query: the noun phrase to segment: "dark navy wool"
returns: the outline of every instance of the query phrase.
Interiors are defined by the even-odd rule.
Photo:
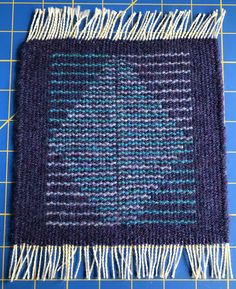
[[[15,166],[17,175],[14,199],[14,228],[12,236],[14,244],[53,245],[71,244],[76,245],[203,244],[222,244],[228,242],[227,232],[226,187],[224,147],[223,100],[220,64],[216,39],[191,39],[140,41],[78,40],[68,39],[64,40],[33,40],[23,45],[21,56],[21,68],[18,80],[19,84],[16,133],[17,151]]]

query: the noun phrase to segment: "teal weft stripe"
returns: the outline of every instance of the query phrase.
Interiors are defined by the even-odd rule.
[[[70,95],[80,95],[84,96],[84,91],[82,90],[49,90],[49,94],[53,94],[52,95],[56,94],[60,94],[65,95],[63,94]],[[103,91],[97,90],[99,91],[91,90],[90,92],[86,92],[86,95],[94,96],[95,95],[104,95],[111,96],[112,92],[111,90],[109,91]],[[115,88],[114,89],[115,91]]]
[[[55,62],[57,63],[52,63],[51,66],[54,67],[67,67],[65,66],[74,67],[101,67],[106,68],[111,67],[115,68],[115,62],[114,64],[112,63],[104,63],[106,62],[100,63],[59,63]]]
[[[69,109],[50,109],[49,111],[53,113],[58,113],[62,112],[67,113],[79,113],[83,114],[88,113],[88,114],[95,113],[102,113],[108,118],[110,117],[110,113],[116,113],[116,109],[114,108],[98,108],[95,107],[91,108],[87,108]],[[89,115],[88,116],[89,118]]]
[[[67,72],[62,71],[58,72],[52,72],[49,74],[58,76],[71,75],[75,75],[88,76],[92,76],[96,75],[97,77],[98,73],[96,72]],[[106,75],[105,73],[104,75]],[[108,73],[107,75],[109,75]]]
[[[124,224],[132,225],[143,224],[160,224],[158,223],[165,224],[170,224],[181,225],[194,224],[198,221],[194,220],[185,220],[185,219],[183,220],[151,220],[131,220],[123,222],[121,223]]]
[[[53,80],[49,82],[52,84],[79,84],[96,85],[101,85],[106,84],[115,85],[116,81],[115,80],[111,81],[113,80],[100,80],[94,81],[92,80],[88,81],[90,80],[82,81],[63,81]]]
[[[70,127],[66,128],[50,128],[49,130],[50,132],[61,133],[78,133],[76,132],[82,133],[87,130],[85,129],[87,128],[77,128]],[[98,127],[94,128],[90,128],[90,133],[99,133],[97,132],[104,133],[112,133],[116,132],[116,128],[114,127]]]
[[[196,204],[196,200],[184,200],[166,201],[160,201],[142,200],[133,200],[127,201],[123,200],[125,201],[119,201],[117,202],[119,206],[126,205],[144,205],[148,204],[153,205],[183,205],[187,204],[190,205],[194,205]],[[102,205],[99,208],[99,210],[103,211],[116,210],[118,209],[115,207],[103,204],[100,204]],[[90,200],[93,201],[106,201],[106,198],[97,199],[96,197],[91,197]]]
[[[105,99],[107,98],[99,99],[95,99],[97,100],[90,98],[80,98],[76,99],[54,99],[50,100],[50,102],[55,103],[74,103],[83,105],[86,104],[97,104],[95,105],[104,104],[113,104],[115,103],[115,99]]]
[[[67,54],[69,53],[55,53],[49,56],[53,57],[51,58],[62,57],[67,57],[72,58],[76,57],[93,58],[99,58],[103,57],[105,58],[110,57],[114,57],[114,55],[106,54],[96,54],[92,53],[87,54],[75,53]]]

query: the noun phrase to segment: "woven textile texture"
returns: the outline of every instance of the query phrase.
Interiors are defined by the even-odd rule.
[[[18,97],[18,150],[17,166],[18,174],[15,198],[16,227],[14,233],[14,241],[18,243],[25,242],[31,244],[73,244],[82,245],[105,244],[109,245],[126,244],[173,244],[220,243],[227,242],[227,220],[225,207],[224,140],[222,112],[222,92],[220,67],[216,40],[188,40],[127,43],[123,42],[95,41],[91,42],[67,40],[45,42],[33,41],[25,45],[22,52],[22,64],[20,80],[21,93]]]
[[[169,13],[170,23],[166,29],[168,21],[154,30],[156,14],[144,16],[143,23],[136,22],[128,34],[128,23],[134,20],[133,16],[124,24],[121,14],[115,14],[103,27],[102,12],[98,9],[77,38],[73,35],[78,27],[73,20],[74,10],[63,10],[49,10],[48,19],[44,19],[45,11],[36,11],[28,39],[21,49],[21,66],[18,82],[16,140],[16,187],[14,197],[14,219],[12,231],[14,246],[10,275],[11,279],[26,278],[54,278],[59,270],[63,278],[76,278],[78,271],[73,267],[79,257],[78,269],[82,258],[85,263],[86,278],[91,278],[93,270],[98,278],[116,277],[116,270],[122,279],[129,278],[135,273],[138,278],[159,276],[166,279],[171,271],[173,277],[185,245],[194,278],[205,278],[209,263],[213,277],[224,278],[229,264],[228,230],[225,165],[222,79],[218,48],[216,39],[223,19],[215,12],[203,21],[198,17],[187,32],[185,22],[190,12]],[[112,33],[118,18],[126,34],[121,37],[120,27],[112,40],[106,33]],[[77,10],[78,23],[88,14]],[[154,20],[147,31],[147,18]],[[109,272],[109,261],[113,266]]]

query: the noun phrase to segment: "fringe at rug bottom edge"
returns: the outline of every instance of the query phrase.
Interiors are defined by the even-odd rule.
[[[81,273],[87,279],[128,279],[135,278],[139,279],[144,278],[175,278],[176,271],[180,262],[181,256],[185,255],[186,266],[188,266],[193,278],[200,279],[204,279],[209,277],[218,279],[233,278],[230,253],[230,247],[228,243],[226,244],[202,245],[148,245],[126,246],[122,245],[118,246],[76,246],[72,245],[54,246],[44,246],[21,244],[23,245],[14,245],[12,255],[9,271],[9,277],[12,281],[20,279],[32,279],[36,280],[57,279],[63,279],[67,280],[81,278]]]

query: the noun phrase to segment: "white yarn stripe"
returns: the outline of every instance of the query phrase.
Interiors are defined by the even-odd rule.
[[[100,138],[108,136],[113,137],[117,136],[116,135],[116,133],[76,133],[73,132],[69,133],[57,133],[55,136],[55,138],[65,137],[69,137],[67,139],[69,144],[71,140],[75,140],[79,138],[79,137],[83,137],[87,136],[92,137],[100,137]],[[135,124],[134,126],[133,124],[132,129],[124,127],[120,127],[119,130],[120,131],[139,132],[170,132],[179,131],[180,129],[179,127],[170,127],[172,128],[166,127],[162,127],[148,128],[144,128],[138,127],[138,131],[136,130],[135,129]],[[184,131],[191,130],[194,128],[192,126],[186,127],[188,126],[185,126],[180,128]],[[158,122],[158,120],[155,120],[155,122]]]
[[[127,54],[119,54],[118,57],[120,58],[124,58],[125,61],[127,57],[128,58],[140,58],[138,59],[145,58],[166,57],[186,56],[190,56],[190,52],[174,52],[172,53],[162,53],[156,54],[158,53],[150,54],[139,55]],[[62,58],[60,57],[67,58],[88,58],[89,60],[90,56],[86,55],[74,53],[70,53],[66,54],[55,53],[53,56],[53,58]],[[95,54],[96,55],[91,56],[93,58],[97,58],[104,57],[106,60],[107,56],[109,58],[117,58],[117,55],[109,54],[109,56],[103,55],[105,56],[99,56]]]
[[[141,151],[145,150],[152,151],[157,151],[157,149],[154,149],[153,146],[143,146],[141,147],[133,148],[131,147],[127,148],[123,148],[122,151]],[[49,152],[49,156],[77,156],[81,153],[75,152],[66,152],[62,151],[64,152]],[[158,151],[167,151],[174,149],[182,149],[187,145],[174,145],[176,146],[171,145],[169,146],[164,146],[158,147]],[[52,176],[53,176],[53,173],[50,173],[47,175]],[[105,155],[108,153],[106,151],[102,153]],[[62,175],[67,175],[66,173],[62,173]],[[92,172],[89,173],[92,174]],[[113,154],[114,155],[115,151]],[[112,173],[111,171],[110,173]]]
[[[192,63],[189,61],[182,61],[180,62],[169,62],[153,63],[154,62],[146,63],[148,62],[143,63],[139,62],[141,63],[132,63],[132,66],[141,67],[147,67],[147,68],[151,66],[159,66],[157,67],[167,66],[184,65],[188,66],[189,65]]]
[[[50,168],[51,166],[54,167],[54,166],[61,167],[77,167],[78,165],[78,163],[76,162],[63,162],[65,163],[57,162],[48,162],[47,164]],[[116,164],[116,162],[111,162],[107,163],[106,161],[106,165],[109,166],[115,166]],[[86,164],[86,166],[94,166],[94,164],[88,164],[90,163]],[[105,162],[98,162],[98,166],[99,164],[103,164],[104,166]]]
[[[85,203],[79,202],[57,202],[49,201],[51,202],[46,202],[44,203],[48,206],[58,207],[56,206],[75,207],[82,207],[86,206],[95,207],[100,207],[101,205],[101,201],[100,203],[90,202],[83,202]],[[118,208],[117,206],[117,211],[128,211],[133,210],[142,209],[143,206],[132,204],[133,205],[128,205],[120,206],[120,203]],[[115,207],[119,204],[113,201],[114,202],[103,202],[104,206],[104,207],[108,206]]]
[[[171,74],[190,74],[191,72],[191,70],[172,70],[171,69],[166,71],[165,70],[161,71],[150,71],[144,72],[140,71],[140,72],[123,71],[119,71],[119,74],[123,76],[132,75],[130,76],[137,75],[135,76],[144,75],[148,75],[155,76],[153,75],[165,76]],[[116,72],[116,68],[109,67],[105,69],[107,70],[106,71],[112,72]]]
[[[151,199],[151,196],[146,194],[138,195],[128,195],[118,196],[118,193],[116,193],[116,195],[119,199],[119,201],[127,200],[146,199]],[[54,198],[52,197],[56,197],[59,195],[53,194],[49,195],[47,195],[51,200]],[[85,213],[86,216],[86,214],[90,215],[89,214],[93,215],[95,213],[93,212],[88,212],[90,213]],[[90,192],[89,192],[85,195],[81,195],[84,196],[90,196]],[[116,201],[117,200],[113,200],[112,202],[115,206]],[[75,195],[65,195],[69,197],[72,196],[77,196]],[[80,203],[76,203],[75,201],[75,205],[79,204],[82,204]],[[106,200],[103,204],[107,204]],[[67,214],[69,214],[72,212],[67,212]],[[92,204],[90,203],[85,203],[88,204]],[[78,213],[74,213],[75,215]],[[60,211],[56,212],[59,213],[59,212]],[[82,212],[81,215],[83,214]],[[54,201],[50,201],[52,202]],[[108,202],[109,204],[109,201]]]
[[[162,137],[158,138],[158,142],[163,141],[161,140],[166,140],[166,138],[170,138],[172,140],[170,141],[181,140],[192,140],[193,138],[192,136],[188,137],[184,136],[164,136],[166,137]],[[96,142],[92,143],[93,144],[88,144],[84,142],[69,142],[70,146],[83,146],[85,145],[92,146],[96,144]],[[135,140],[135,141],[139,140],[140,141],[146,141],[146,138],[140,137],[139,138],[135,137],[136,138],[126,138],[122,140],[126,142],[127,142]],[[67,145],[63,143],[48,143],[49,147],[66,147]],[[96,145],[103,146],[107,146],[107,143],[109,144],[109,142],[105,143],[101,144],[100,143]],[[110,143],[110,146],[114,146],[114,144],[112,143]]]

